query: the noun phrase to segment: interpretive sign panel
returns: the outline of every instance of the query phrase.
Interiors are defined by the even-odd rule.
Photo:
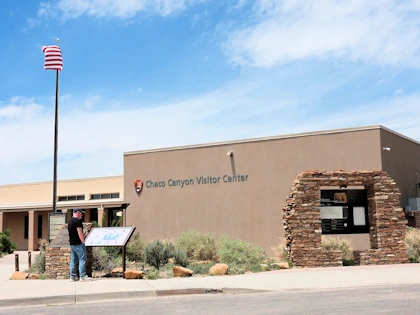
[[[49,213],[49,241],[53,241],[61,230],[63,226],[66,222],[66,214],[57,212],[56,213],[52,212],[53,213]]]
[[[105,227],[103,228],[93,228],[87,237],[85,241],[85,246],[114,246],[112,247],[121,246],[125,246],[135,229],[135,227]]]
[[[325,206],[320,208],[321,218],[322,219],[343,219],[343,207],[339,206],[333,206],[325,207]]]

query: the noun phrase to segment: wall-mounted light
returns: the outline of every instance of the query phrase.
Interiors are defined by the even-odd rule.
[[[228,151],[227,154],[227,156],[232,156],[233,154],[233,152],[232,151]]]
[[[385,151],[389,151],[392,149],[389,147],[383,147],[383,150]]]
[[[143,186],[143,181],[141,180],[137,180],[135,181],[134,182],[134,187],[138,195],[142,190]]]

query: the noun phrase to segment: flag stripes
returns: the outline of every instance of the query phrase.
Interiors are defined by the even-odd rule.
[[[47,70],[58,70],[62,71],[63,67],[63,63],[61,50],[59,46],[54,45],[52,46],[45,46],[41,49],[45,55],[44,69]]]

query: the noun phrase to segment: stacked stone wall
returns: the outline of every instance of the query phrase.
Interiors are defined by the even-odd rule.
[[[70,268],[71,250],[68,237],[67,224],[65,224],[57,235],[56,237],[46,249],[46,254],[45,273],[49,278],[58,279],[65,279],[69,278],[70,274]],[[87,258],[86,267],[86,272],[88,276],[92,277],[92,247],[86,247]],[[83,231],[85,238],[89,233],[93,227],[92,223],[83,223]],[[77,276],[79,276],[78,265],[77,263]]]
[[[46,250],[46,258],[45,273],[48,278],[59,279],[68,279],[70,276],[70,270],[71,248],[69,247],[48,247]],[[88,276],[92,277],[92,247],[86,247],[87,255],[86,272]],[[78,264],[77,265],[77,277],[79,277]]]
[[[287,198],[285,207],[283,209],[283,220],[287,247],[289,254],[289,258],[295,265],[305,267],[331,266],[339,265],[338,256],[334,254],[325,254],[321,246],[321,236],[322,232],[320,210],[321,187],[344,186],[363,186],[367,189],[368,199],[368,213],[370,229],[370,237],[371,249],[367,251],[359,251],[355,253],[355,260],[361,264],[388,264],[408,262],[404,240],[407,221],[403,210],[400,205],[400,192],[395,183],[385,171],[340,171],[331,172],[307,171],[300,174],[296,179]]]

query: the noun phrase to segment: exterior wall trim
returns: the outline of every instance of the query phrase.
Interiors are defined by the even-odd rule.
[[[91,202],[87,201],[81,202],[57,202],[57,207],[70,208],[77,208],[75,207],[84,208],[92,208],[104,206],[120,206],[125,201],[120,198],[118,199],[107,200],[105,199],[95,200]],[[8,212],[15,211],[27,211],[33,209],[39,211],[47,211],[52,210],[52,203],[36,203],[18,204],[0,205],[0,211]]]
[[[88,181],[94,181],[104,179],[114,179],[123,178],[123,175],[119,175],[115,176],[104,176],[100,177],[84,178],[61,180],[56,181],[59,183],[79,182]],[[28,184],[33,185],[51,184],[52,186],[52,181],[40,181],[40,182],[20,183],[12,184],[0,185],[0,188],[12,187],[21,186],[27,186]]]
[[[420,145],[420,143],[415,140],[380,125],[372,125],[374,126],[369,126],[353,128],[337,129],[294,134],[274,136],[269,137],[253,138],[241,140],[230,141],[201,144],[173,147],[162,148],[146,150],[130,151],[122,153],[124,156],[160,152],[181,150],[190,149],[212,147],[230,145],[248,143],[275,140],[287,139],[313,136],[353,132],[374,130],[378,130],[382,129],[395,134],[401,137]]]

